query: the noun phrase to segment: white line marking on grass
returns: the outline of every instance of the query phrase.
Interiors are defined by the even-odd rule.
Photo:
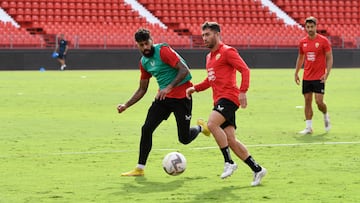
[[[39,156],[48,156],[69,155],[77,155],[98,154],[107,154],[120,153],[137,152],[138,150],[139,149],[133,150],[114,150],[92,151],[77,151],[79,152],[74,151],[60,152],[49,153],[29,154],[25,155],[21,154],[14,155],[0,154],[0,158],[25,158]],[[300,146],[321,145],[353,145],[360,144],[360,141],[356,141],[352,142],[326,142],[304,143],[291,143],[285,144],[287,143],[281,144],[261,144],[247,145],[247,147],[283,147]],[[201,150],[214,149],[218,149],[218,147],[216,146],[209,146],[207,147],[200,147],[190,148],[190,150]],[[152,151],[176,151],[180,149],[172,148],[162,148],[160,149],[152,149]]]
[[[302,143],[282,144],[265,144],[245,145],[248,147],[285,147],[296,146],[317,145],[343,145],[348,144],[349,145],[356,144],[360,144],[360,140],[355,142],[326,142],[306,143]],[[94,151],[74,152],[64,152],[52,153],[49,155],[65,155],[84,154],[102,154],[117,153],[130,152],[139,151],[137,150],[109,150],[107,151]],[[195,150],[218,149],[218,147],[217,146],[209,147],[211,146],[207,147],[201,147],[189,148]],[[165,148],[163,149],[152,149],[152,151],[175,151],[179,149]]]

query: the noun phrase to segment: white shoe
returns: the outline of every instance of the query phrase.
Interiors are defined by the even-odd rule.
[[[258,172],[254,173],[253,183],[252,181],[251,186],[258,186],[261,182],[262,178],[267,174],[267,169],[262,167],[262,170]]]
[[[65,69],[66,65],[63,65],[59,68],[63,71]]]
[[[313,132],[312,128],[305,128],[305,129],[297,133],[304,135],[308,134],[312,134]]]
[[[329,116],[327,116],[324,118],[325,130],[327,132],[329,132],[331,128],[330,120]]]
[[[222,179],[227,178],[227,177],[232,175],[233,173],[237,168],[237,164],[235,163],[232,164],[228,162],[225,163],[223,174],[222,172],[221,177]]]

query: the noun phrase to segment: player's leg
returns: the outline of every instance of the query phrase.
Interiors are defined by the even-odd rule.
[[[225,133],[223,129],[221,128],[221,124],[225,122],[225,120],[224,116],[217,111],[212,111],[209,117],[208,122],[208,127],[210,131],[213,135],[217,143],[220,148],[223,148],[228,146],[227,138]]]
[[[221,174],[221,178],[225,178],[231,175],[237,168],[237,164],[233,161],[231,157],[228,143],[226,134],[223,128],[224,123],[228,126],[227,118],[235,115],[235,112],[238,107],[230,101],[225,99],[220,99],[215,106],[209,117],[208,123],[208,127],[215,139],[223,155],[225,164],[223,173]]]
[[[159,101],[161,100],[155,100],[152,104],[148,111],[148,113],[145,121],[142,127],[141,132],[140,147],[140,151],[138,163],[139,164],[145,165],[149,154],[151,150],[152,146],[152,139],[153,133],[155,130],[163,120],[166,120],[169,116],[171,112],[164,104],[165,104],[165,100]]]
[[[304,112],[305,116],[306,124],[306,128],[303,130],[298,133],[305,135],[306,134],[311,134],[312,132],[312,122],[313,112],[312,108],[313,90],[313,86],[312,81],[303,81],[303,87],[302,89],[305,102]]]
[[[58,60],[61,66],[60,69],[63,70],[65,69],[66,65],[65,66],[65,61],[63,53],[59,53],[58,58]]]
[[[229,146],[231,149],[240,159],[244,161],[245,159],[249,157],[249,154],[247,149],[245,145],[240,142],[240,141],[236,139],[235,134],[235,130],[234,126],[229,126],[225,128],[224,129],[225,133],[226,133]]]
[[[192,142],[198,135],[201,131],[201,127],[199,126],[195,126],[190,128],[190,124],[192,116],[192,100],[190,100],[186,98],[182,99],[167,99],[172,102],[168,105],[170,105],[173,112],[176,120],[178,137],[180,143],[184,144],[188,144]]]
[[[330,122],[330,118],[328,112],[326,103],[324,102],[325,84],[318,81],[317,85],[316,83],[315,96],[315,101],[319,110],[323,113],[324,119],[325,130],[326,132],[330,130],[331,128]]]
[[[315,101],[319,110],[324,114],[328,113],[327,112],[327,106],[324,101],[324,96],[323,94],[315,93]]]
[[[144,174],[144,170],[146,163],[148,157],[152,147],[152,136],[154,131],[159,125],[163,120],[168,118],[170,114],[170,112],[167,108],[162,105],[161,101],[155,100],[150,107],[144,124],[143,123],[142,129],[139,148],[139,154],[138,163],[136,167],[136,168],[128,172],[120,174],[123,176],[143,176]]]
[[[224,129],[224,130],[227,136],[229,144],[230,147],[235,154],[250,167],[254,174],[252,183],[251,184],[252,186],[256,186],[260,184],[262,179],[266,174],[267,172],[266,168],[260,166],[253,158],[249,153],[248,150],[245,145],[238,140],[235,135],[235,129],[233,126],[229,126],[225,128]]]

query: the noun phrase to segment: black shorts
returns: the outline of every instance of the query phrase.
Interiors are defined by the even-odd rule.
[[[226,127],[231,125],[235,127],[236,130],[236,120],[235,113],[239,107],[236,104],[229,100],[224,98],[221,98],[215,105],[213,109],[215,111],[219,112],[225,119],[225,121],[221,126],[222,129],[226,128]]]
[[[63,54],[65,53],[59,53],[58,57],[57,58],[61,59],[65,59],[66,57],[67,56]]]
[[[322,94],[326,93],[325,92],[325,83],[322,83],[321,80],[303,80],[302,85],[302,92],[303,94],[312,92]]]
[[[192,101],[187,98],[180,99],[172,98],[167,98],[163,100],[154,100],[148,111],[147,117],[146,118],[145,125],[149,127],[150,129],[155,130],[160,123],[164,120],[168,119],[171,113],[173,113],[175,117],[177,125],[179,139],[183,140],[184,139],[179,137],[189,137],[190,130],[190,123],[192,115]]]

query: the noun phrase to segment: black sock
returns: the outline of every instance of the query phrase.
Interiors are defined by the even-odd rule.
[[[226,147],[222,148],[221,149],[222,153],[224,157],[225,162],[231,163],[232,164],[234,163],[232,159],[231,158],[229,148],[227,145]]]
[[[262,170],[261,166],[257,164],[255,160],[251,157],[251,155],[244,161],[254,172],[258,172]]]

